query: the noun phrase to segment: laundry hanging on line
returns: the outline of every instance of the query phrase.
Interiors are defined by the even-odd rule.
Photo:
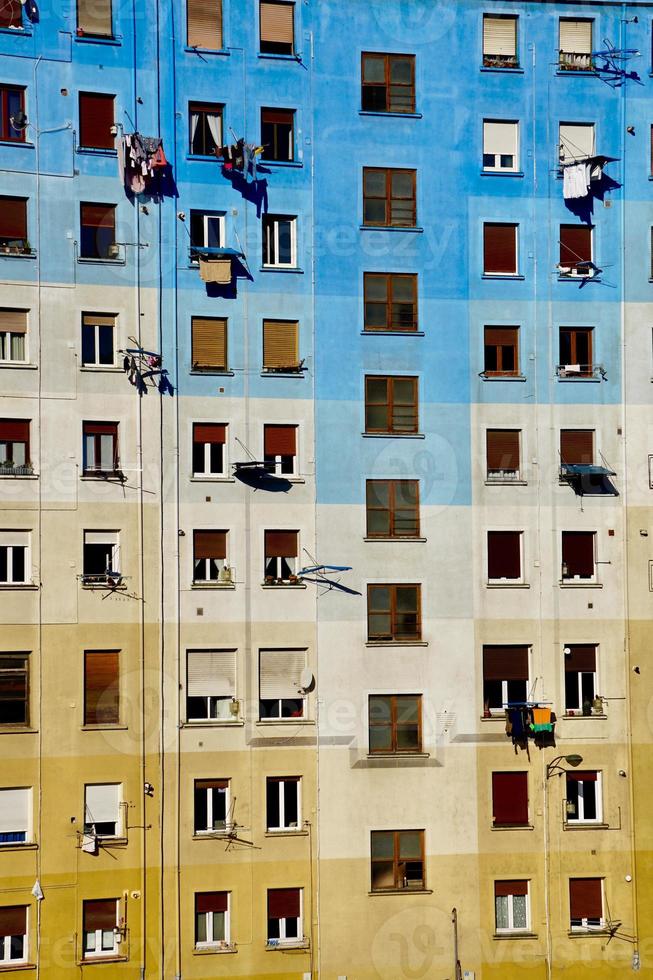
[[[118,144],[118,157],[120,173],[127,190],[134,194],[144,193],[153,179],[164,168],[168,166],[168,162],[165,156],[162,139],[158,137],[145,137],[137,132],[125,134]]]
[[[590,166],[586,163],[577,163],[563,167],[563,197],[565,200],[582,198],[588,195],[590,187]]]
[[[203,281],[208,283],[227,284],[231,282],[232,278],[232,263],[231,258],[223,258],[213,259],[200,255],[199,258],[199,265],[200,277]]]
[[[251,175],[253,181],[257,181],[257,157],[263,152],[263,147],[253,143],[247,143],[242,138],[233,144],[216,147],[216,156],[223,158],[223,168],[227,171],[234,171],[243,173],[248,180]]]

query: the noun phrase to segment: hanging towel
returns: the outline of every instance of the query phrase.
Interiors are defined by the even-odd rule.
[[[581,198],[588,195],[590,180],[590,167],[585,163],[582,162],[563,167],[563,197],[565,200]]]
[[[532,728],[534,732],[552,732],[551,709],[544,707],[537,707],[533,709],[533,721]]]
[[[227,284],[231,282],[232,278],[231,259],[225,258],[209,260],[201,255],[199,259],[200,277],[204,282],[210,283]]]
[[[513,740],[523,738],[525,733],[524,720],[521,708],[514,708],[509,710],[508,715],[511,728],[511,735]]]

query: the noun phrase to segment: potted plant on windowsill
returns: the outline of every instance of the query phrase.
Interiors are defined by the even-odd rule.
[[[291,574],[288,580],[289,584],[294,585],[298,584],[299,583],[299,579],[297,575],[293,574]]]
[[[489,702],[489,700],[485,700],[484,704],[483,717],[486,718],[490,718],[491,716],[491,712]]]

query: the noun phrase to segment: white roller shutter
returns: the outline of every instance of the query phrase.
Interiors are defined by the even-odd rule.
[[[2,530],[0,533],[0,546],[9,546],[28,547],[30,532],[28,531],[10,530]]]
[[[516,56],[516,33],[517,17],[499,17],[485,16],[483,20],[483,54],[488,55],[495,55]]]
[[[564,163],[595,155],[595,129],[593,124],[571,124],[561,123],[559,129],[560,158]]]
[[[121,800],[122,790],[122,784],[94,784],[85,786],[85,799],[86,821],[90,823],[118,823],[120,812],[119,808]]]
[[[27,837],[29,827],[29,815],[31,792],[30,788],[0,789],[0,834],[25,833]]]
[[[484,121],[483,144],[483,150],[485,154],[517,156],[517,122]]]
[[[296,699],[300,688],[301,674],[306,665],[306,650],[260,650],[260,696],[261,700],[274,699]]]
[[[187,697],[194,697],[216,696],[221,697],[235,697],[236,650],[196,650],[187,652]]]
[[[560,50],[564,52],[582,54],[590,54],[592,50],[592,20],[582,20],[560,19]]]
[[[86,544],[107,544],[116,545],[118,542],[118,532],[108,531],[84,531],[84,540]]]

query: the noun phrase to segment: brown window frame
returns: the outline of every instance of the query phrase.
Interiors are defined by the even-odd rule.
[[[417,170],[408,168],[395,168],[363,167],[363,225],[367,227],[401,227],[414,228],[417,224],[416,182]],[[411,174],[412,188],[412,193],[410,197],[392,197],[392,179],[395,174]],[[373,195],[366,193],[366,175],[380,172],[385,178],[385,195]],[[368,220],[366,216],[366,205],[367,201],[384,201],[385,217],[381,221]],[[402,204],[403,209],[410,209],[409,220],[393,220],[393,202],[410,202],[410,205]],[[396,203],[395,208],[400,207]]]
[[[83,450],[83,475],[103,477],[107,474],[116,474],[120,471],[119,458],[119,422],[107,422],[99,423],[84,419],[82,423],[82,435],[84,443]],[[101,469],[101,447],[98,439],[94,439],[94,465],[89,468],[86,447],[87,436],[99,436],[101,435],[111,435],[113,440],[112,458],[113,462],[111,469]]]
[[[494,428],[486,430],[486,478],[488,482],[514,482],[520,479],[522,465],[521,440],[522,430],[514,429],[503,429]],[[490,445],[494,440],[499,441],[500,436],[504,436],[504,442],[508,441],[507,436],[516,444],[516,451],[513,447],[512,457],[508,456],[509,462],[512,458],[513,465],[494,466],[490,465],[497,450],[496,445]]]
[[[597,547],[598,537],[596,531],[561,531],[561,579],[563,583],[572,583],[576,581],[580,584],[595,582],[597,579]],[[565,542],[571,541],[571,536],[575,536],[575,540],[579,540],[580,536],[586,537],[590,537],[592,542],[592,574],[589,576],[583,576],[570,574],[568,557],[565,561]]]
[[[78,99],[79,125],[79,149],[115,151],[115,136],[111,133],[111,129],[115,124],[115,94],[80,91]],[[101,129],[102,125],[107,124],[106,133]]]
[[[188,121],[189,127],[188,133],[189,139],[189,155],[214,158],[222,147],[215,141],[206,121],[206,115],[216,115],[220,121],[220,145],[223,141],[224,119],[224,104],[190,101]],[[192,130],[192,114],[198,114],[199,118],[197,129],[201,131],[198,138],[198,131],[193,135]],[[200,139],[202,143],[202,150],[194,148],[195,139]],[[209,139],[214,145],[214,149],[207,149]]]
[[[398,891],[424,890],[426,886],[425,867],[425,833],[423,829],[371,831],[370,842],[371,882],[370,888],[371,892],[378,893]],[[420,858],[401,858],[401,834],[418,834],[420,842]],[[373,844],[375,835],[392,835],[393,851],[392,859],[384,857],[378,858],[373,856]],[[393,885],[389,887],[379,888],[374,885],[375,874],[373,865],[388,864],[392,860]],[[409,879],[420,883],[418,888],[412,888],[407,884],[408,878],[403,872],[407,864],[421,865],[421,878]]]
[[[519,326],[484,325],[484,377],[519,377]],[[488,331],[514,331],[513,343],[488,343]],[[503,349],[512,348],[514,352],[514,368],[503,368]],[[487,369],[488,352],[491,348],[495,348],[497,369]]]
[[[414,754],[422,752],[422,694],[406,695],[407,694],[393,695],[370,695],[368,699],[368,733],[369,753],[385,755],[390,754]],[[410,699],[415,700],[417,711],[417,722],[402,722],[400,718],[400,706],[397,699]],[[373,705],[375,699],[390,700],[390,717],[389,721],[375,719]],[[374,748],[372,742],[372,729],[379,729],[390,730],[390,747]],[[416,745],[401,748],[399,736],[402,728],[413,730],[416,726],[417,732]]]
[[[228,317],[202,316],[191,316],[191,371],[206,373],[226,373],[228,369],[228,336]],[[195,357],[200,358],[200,349],[212,345],[206,339],[200,337],[200,330],[206,329],[209,323],[213,325],[216,331],[216,339],[213,343],[213,347],[222,348],[224,352],[221,363],[213,363],[203,362]],[[204,343],[199,343],[203,339]]]
[[[394,539],[407,539],[420,538],[420,513],[419,480],[375,480],[366,480],[366,517],[367,521],[366,534],[367,538]],[[370,527],[370,512],[380,512],[388,514],[388,533],[376,533]],[[376,485],[388,486],[388,506],[375,505],[370,502],[370,496]],[[409,484],[415,491],[415,507],[405,504],[397,506],[397,498],[402,495],[404,484]],[[402,533],[397,526],[399,512],[412,513],[413,529],[408,533]]]
[[[559,372],[563,373],[564,377],[589,377],[594,375],[594,358],[593,343],[594,327],[559,326]],[[588,363],[584,363],[580,360],[579,349],[579,341],[581,337],[585,338],[589,359]],[[562,348],[564,335],[568,335],[568,340],[570,357],[568,361],[564,361]],[[577,365],[580,369],[570,374],[567,368]]]
[[[413,376],[375,375],[367,375],[365,379],[365,433],[413,434],[418,432],[419,418],[419,395],[418,378]],[[398,424],[398,418],[395,414],[395,386],[397,382],[412,382],[413,398],[412,402],[398,403],[396,404],[406,407],[409,413],[404,416],[407,420],[412,422],[409,426]],[[382,380],[386,382],[386,402],[369,402],[368,391],[371,382]],[[372,407],[386,407],[386,427],[373,427],[368,424],[369,411]]]
[[[524,532],[519,530],[509,529],[500,529],[487,531],[487,580],[489,584],[522,584],[524,581],[525,570],[524,569]],[[519,543],[519,576],[492,576],[490,573],[492,565],[497,559],[491,555],[491,546],[490,542],[498,540],[497,535],[516,535]]]
[[[23,475],[32,469],[30,454],[31,420],[27,419],[1,418],[0,423],[0,445],[5,446],[6,461],[0,464],[0,471],[5,472],[16,468],[23,471]],[[14,457],[14,446],[23,446],[24,462],[16,464]]]
[[[402,644],[422,641],[421,596],[421,584],[415,583],[376,583],[367,585],[367,636],[368,642]],[[401,616],[410,615],[415,615],[415,628],[409,632],[402,632],[399,623],[399,616],[397,598],[399,590],[414,590],[415,596],[415,608],[414,613],[401,612]],[[386,608],[372,611],[371,604],[371,599],[374,592],[383,589],[389,590],[390,605]],[[390,631],[382,633],[373,633],[371,625],[372,617],[381,615],[389,617]]]
[[[11,96],[18,95],[19,101],[19,111],[24,113],[25,109],[25,87],[14,85],[2,84],[0,87],[0,140],[8,142],[25,142],[26,138],[26,128],[18,130],[13,127],[10,121],[12,115],[9,103]]]
[[[30,654],[26,652],[11,652],[0,652],[0,713],[0,729],[29,727],[30,721]],[[24,704],[24,720],[4,720],[4,705],[11,706],[18,702]],[[18,697],[12,696],[12,677],[15,691],[16,684],[24,689],[24,694]],[[10,666],[14,660],[17,666]],[[21,682],[24,677],[24,683]]]
[[[519,277],[519,223],[490,221],[483,223],[483,276],[492,278],[497,277]],[[492,240],[492,234],[495,229],[512,229],[510,248],[512,252],[512,261],[510,269],[507,254],[509,248],[507,234],[504,242],[497,243],[496,239]],[[502,257],[501,251],[502,247],[506,252],[506,256]],[[500,253],[497,259],[497,249]]]
[[[504,714],[506,704],[511,702],[526,701],[530,674],[530,650],[528,644],[483,644],[482,662],[484,718]]]
[[[269,107],[261,107],[261,143],[263,147],[261,158],[269,162],[282,162],[289,163],[295,161],[295,148],[296,110],[283,108]],[[279,126],[289,127],[288,138],[288,147],[285,154],[282,149],[284,141],[280,135]],[[271,140],[266,139],[270,136]]]
[[[595,876],[588,877],[570,877],[569,882],[570,929],[577,932],[588,931],[591,925],[595,928],[602,926],[604,921],[606,904],[604,890],[604,878]],[[600,915],[584,916],[574,916],[574,911],[579,911],[578,904],[589,904],[594,906],[584,911],[598,912],[598,898],[600,902]],[[590,891],[599,892],[588,899],[587,893],[590,889],[589,882],[593,883]],[[586,894],[583,900],[578,893],[584,890]]]
[[[10,195],[0,195],[0,252],[16,254],[27,253],[31,251],[28,247],[28,198]],[[7,206],[14,212],[11,218],[7,219]]]
[[[402,114],[415,114],[415,55],[372,52],[362,52],[361,59],[361,112],[382,112]],[[384,82],[365,82],[365,65],[368,60],[381,60],[384,64]],[[408,62],[411,67],[411,79],[409,83],[391,81],[391,66],[393,61]],[[405,108],[397,108],[397,103],[393,104],[391,88],[407,89]],[[371,100],[366,105],[366,94]],[[378,100],[374,97],[378,94]]]
[[[414,273],[364,272],[364,331],[369,332],[414,332],[418,330],[418,275]],[[369,298],[368,294],[370,286],[374,280],[385,281],[386,301]],[[412,300],[409,302],[402,300],[395,302],[394,294],[399,282],[411,284]],[[379,326],[369,323],[371,307],[384,308],[385,325]],[[409,322],[406,322],[405,313],[408,306],[412,307]]]
[[[599,653],[599,645],[595,643],[582,644],[574,643],[569,643],[564,645],[563,651],[565,680],[564,684],[565,690],[564,697],[565,715],[582,713],[585,700],[593,703],[597,693],[597,665]],[[591,679],[588,684],[587,678]]]

